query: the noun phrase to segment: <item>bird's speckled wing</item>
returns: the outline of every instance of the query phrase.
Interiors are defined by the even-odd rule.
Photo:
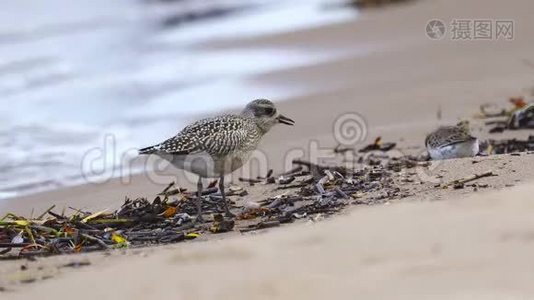
[[[186,155],[201,152],[206,152],[213,156],[224,155],[240,149],[246,147],[251,138],[251,133],[255,132],[254,124],[249,120],[239,116],[231,115],[226,115],[200,120],[186,127],[174,137],[167,140],[160,144],[140,150],[140,154],[164,153],[178,155]]]
[[[452,126],[448,126],[446,127],[442,127],[427,136],[425,143],[427,147],[436,148],[451,145],[457,143],[464,142],[475,138],[463,129],[458,127]]]

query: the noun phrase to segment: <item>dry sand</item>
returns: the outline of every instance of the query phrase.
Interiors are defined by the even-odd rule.
[[[71,298],[82,299],[372,299],[531,299],[534,292],[532,277],[534,242],[534,207],[530,196],[534,189],[532,185],[502,192],[481,195],[460,200],[403,204],[356,209],[349,215],[307,226],[290,226],[263,234],[199,243],[182,244],[169,247],[105,256],[101,254],[87,255],[77,259],[93,261],[93,265],[74,272],[60,271],[56,278],[30,285],[17,287],[17,292],[9,292],[9,299],[31,299],[30,295],[45,295],[45,299]],[[51,258],[57,263],[67,263],[73,257]]]
[[[409,201],[374,207],[354,207],[348,214],[309,226],[301,225],[288,226],[261,234],[185,244],[168,247],[115,253],[44,259],[32,264],[56,265],[70,259],[89,259],[93,265],[74,272],[61,271],[52,279],[31,285],[10,285],[9,299],[51,298],[106,299],[156,299],[160,298],[195,299],[318,299],[327,297],[341,299],[534,299],[532,254],[534,237],[533,205],[530,196],[534,189],[533,155],[507,156],[476,158],[482,161],[473,165],[472,159],[446,161],[432,171],[432,175],[442,174],[447,181],[490,168],[500,176],[484,179],[493,187],[474,195],[472,189],[456,191],[444,190],[418,193]],[[412,4],[365,11],[354,21],[291,33],[205,45],[205,47],[280,47],[322,50],[344,50],[352,55],[312,66],[274,72],[248,79],[254,83],[284,85],[307,90],[307,95],[280,103],[280,110],[297,121],[295,128],[275,128],[262,143],[261,149],[269,155],[270,166],[278,170],[284,169],[284,154],[291,149],[309,149],[310,141],[316,141],[325,149],[337,145],[331,129],[336,118],[346,112],[357,112],[367,119],[369,141],[378,134],[409,151],[420,152],[425,133],[438,125],[436,114],[439,106],[443,112],[443,124],[470,117],[485,102],[504,103],[509,96],[527,94],[534,81],[534,70],[524,64],[523,59],[534,59],[534,25],[532,1],[421,0]],[[32,207],[42,211],[53,203],[95,209],[120,205],[124,196],[151,196],[167,183],[152,184],[144,175],[135,177],[126,185],[117,180],[99,185],[86,185],[0,202],[0,211],[27,213]],[[451,41],[449,36],[440,41],[429,40],[423,32],[429,19],[442,19],[448,24],[453,18],[512,19],[516,22],[514,41]],[[18,269],[20,263],[3,263],[6,270]],[[524,182],[519,188],[504,188]],[[363,55],[358,49],[372,49]],[[524,138],[530,132],[516,132]]]

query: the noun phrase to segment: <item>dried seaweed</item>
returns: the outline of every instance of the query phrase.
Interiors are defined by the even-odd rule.
[[[217,234],[235,230],[243,232],[275,227],[298,220],[318,220],[337,213],[350,204],[362,205],[377,204],[407,195],[395,183],[394,177],[399,171],[417,166],[422,162],[413,157],[389,158],[386,154],[366,161],[360,167],[330,166],[299,160],[292,161],[295,166],[292,170],[274,176],[272,169],[265,176],[252,179],[240,178],[242,182],[271,186],[272,193],[280,190],[281,194],[252,202],[233,209],[241,209],[236,217],[227,218],[219,214],[223,211],[222,197],[215,183],[203,192],[203,212],[208,223],[195,222],[191,216],[196,213],[195,192],[190,192],[171,183],[150,201],[146,198],[126,199],[120,208],[114,211],[105,210],[93,212],[72,208],[72,214],[58,213],[51,207],[35,218],[27,218],[9,213],[0,220],[0,259],[8,259],[87,252],[129,247],[137,247],[175,243],[196,238],[203,234]],[[248,194],[245,188],[236,185],[228,187],[227,196],[239,199]],[[384,151],[379,145],[384,145],[377,139],[378,151]]]
[[[534,151],[534,136],[530,135],[527,139],[524,140],[515,138],[511,139],[505,139],[497,140],[491,139],[486,142],[483,146],[484,149],[486,149],[487,154],[505,154],[516,153],[521,152]]]

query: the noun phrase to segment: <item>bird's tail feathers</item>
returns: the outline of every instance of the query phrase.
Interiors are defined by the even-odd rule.
[[[152,154],[156,152],[157,148],[156,146],[151,146],[149,147],[143,148],[138,151],[139,154],[142,155]]]

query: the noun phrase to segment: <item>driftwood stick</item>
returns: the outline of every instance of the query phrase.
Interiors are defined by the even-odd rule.
[[[102,240],[98,238],[91,236],[87,234],[83,234],[82,232],[81,236],[87,239],[97,243],[98,244],[104,249],[109,249],[110,247]]]
[[[37,219],[40,220],[52,210],[57,206],[54,204],[41,214]]]
[[[497,176],[492,171],[488,171],[483,173],[478,174],[474,174],[469,176],[454,180],[446,184],[445,186],[449,186],[468,183],[469,182],[482,178],[492,176]]]

